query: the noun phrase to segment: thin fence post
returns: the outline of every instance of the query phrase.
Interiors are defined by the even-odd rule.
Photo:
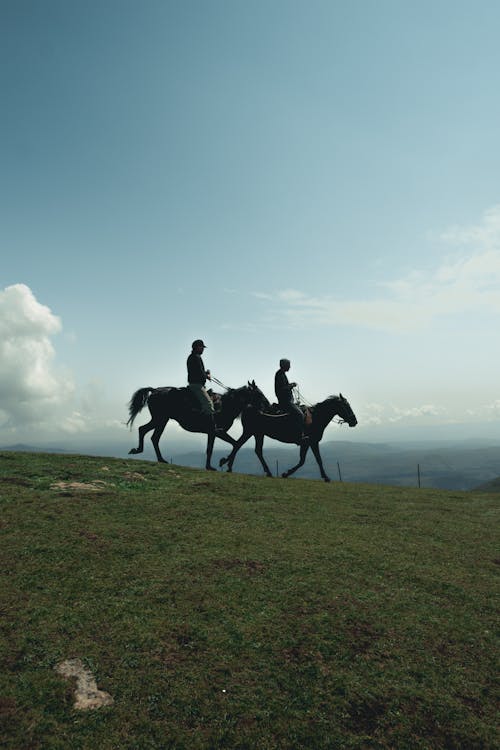
[[[279,463],[277,458],[276,460],[276,475],[278,478],[279,474]]]
[[[421,481],[420,468],[420,464],[417,464],[417,470],[418,484],[418,488],[422,487],[421,486]]]
[[[337,460],[337,464],[339,479],[339,481],[342,482],[342,478],[340,466],[339,462]]]

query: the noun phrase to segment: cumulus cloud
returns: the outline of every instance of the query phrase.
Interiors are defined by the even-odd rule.
[[[61,320],[46,306],[38,302],[30,288],[23,284],[15,284],[0,291],[0,423],[2,427],[13,430],[20,426],[43,425],[50,421],[55,411],[63,405],[67,405],[74,391],[74,384],[70,375],[56,371],[54,363],[55,353],[51,338],[62,330]],[[74,415],[69,415],[65,427],[72,430],[76,427]]]
[[[376,286],[371,299],[341,299],[330,296],[315,296],[303,291],[292,289],[279,290],[272,294],[257,292],[255,296],[273,305],[274,315],[286,323],[300,327],[342,325],[396,332],[404,332],[425,327],[438,317],[463,313],[485,312],[500,315],[500,205],[485,212],[478,226],[452,228],[440,235],[439,240],[453,246],[455,252],[443,260],[432,272],[416,271],[402,278],[389,280]]]
[[[367,403],[363,407],[360,417],[360,424],[367,426],[378,426],[378,425],[399,423],[403,422],[408,423],[415,423],[421,420],[424,420],[445,415],[445,409],[431,404],[425,404],[417,406],[401,408],[394,405],[374,403]]]
[[[500,417],[500,399],[496,399],[489,403],[479,405],[473,409],[467,409],[465,413],[471,417],[478,417],[488,420],[497,421]]]

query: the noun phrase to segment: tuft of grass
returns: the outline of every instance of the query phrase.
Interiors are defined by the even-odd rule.
[[[262,478],[111,458],[0,452],[0,555],[2,574],[0,593],[0,746],[13,750],[60,749],[226,748],[272,750],[287,748],[387,748],[492,750],[500,745],[496,722],[497,629],[498,495]],[[73,710],[73,686],[62,680],[53,668],[66,658],[80,658],[92,670],[99,688],[112,694],[115,705],[84,713]]]

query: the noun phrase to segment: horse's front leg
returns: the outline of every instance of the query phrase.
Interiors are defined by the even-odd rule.
[[[237,441],[233,438],[226,432],[222,433],[217,432],[216,434],[216,438],[220,439],[226,442],[231,444],[232,448],[233,447],[235,446]]]
[[[239,439],[235,442],[232,450],[229,456],[220,459],[219,464],[220,467],[227,465],[227,472],[231,473],[233,464],[236,456],[239,450],[248,440],[251,436],[252,432],[246,432],[244,431]]]
[[[310,447],[308,443],[301,444],[299,458],[299,463],[281,475],[283,478],[287,478],[304,465],[307,452]]]
[[[260,434],[255,436],[255,452],[258,457],[265,472],[268,477],[272,477],[272,474],[264,458],[263,453],[263,447],[264,435]]]
[[[159,444],[160,439],[163,432],[168,421],[169,421],[167,417],[157,423],[151,439],[157,458],[158,462],[168,463],[163,457],[160,451]]]
[[[206,462],[206,469],[210,471],[216,471],[216,468],[211,465],[211,462],[215,437],[215,428],[213,428],[208,430],[207,437]]]
[[[321,476],[325,482],[330,482],[330,478],[326,473],[324,469],[322,460],[319,448],[319,444],[320,443],[316,442],[311,444],[311,448],[318,464],[320,471]]]

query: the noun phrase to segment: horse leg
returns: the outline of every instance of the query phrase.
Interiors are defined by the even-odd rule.
[[[220,439],[226,442],[231,444],[232,448],[233,447],[235,446],[237,441],[233,438],[226,432],[222,433],[218,433],[216,434],[216,438]]]
[[[282,474],[283,479],[288,477],[304,465],[307,452],[310,446],[306,443],[301,445],[300,450],[299,459],[299,463],[287,471]]]
[[[227,472],[231,473],[233,464],[237,453],[242,446],[246,443],[251,436],[252,432],[243,432],[240,438],[236,441],[230,454],[226,458],[221,458],[219,462],[219,466],[221,467],[227,464]]]
[[[255,436],[255,452],[258,457],[265,472],[268,477],[272,477],[272,474],[264,458],[263,454],[263,450],[264,434],[259,434]]]
[[[208,431],[207,438],[206,463],[206,469],[210,471],[216,471],[215,467],[211,466],[211,460],[212,456],[215,437],[215,429],[211,429]]]
[[[139,439],[138,447],[130,450],[128,454],[138,454],[143,452],[144,448],[144,438],[147,433],[155,427],[155,421],[152,419],[150,422],[142,426],[138,429]]]
[[[160,439],[162,434],[169,419],[167,417],[157,422],[151,439],[157,458],[158,462],[169,463],[164,460],[160,451],[159,444]]]
[[[319,442],[311,443],[311,448],[318,464],[320,470],[321,476],[325,482],[330,482],[330,479],[326,473],[324,469],[322,459],[320,453],[319,446]]]

